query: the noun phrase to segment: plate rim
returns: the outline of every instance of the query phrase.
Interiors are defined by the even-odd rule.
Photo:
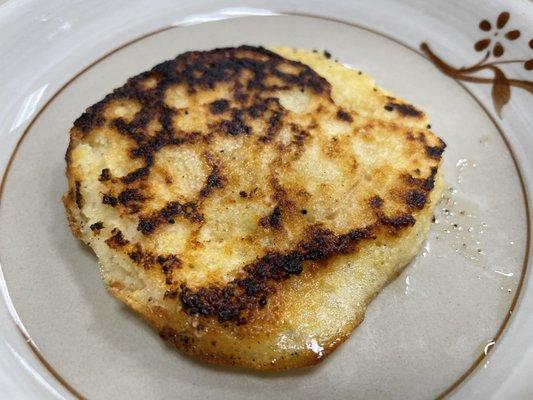
[[[521,196],[526,218],[526,225],[525,248],[520,275],[516,291],[506,314],[492,340],[497,342],[507,330],[515,310],[519,308],[525,281],[529,271],[530,253],[532,239],[530,199],[520,163],[510,142],[502,127],[483,102],[463,83],[454,77],[450,77],[478,104],[496,128],[512,158],[513,166],[519,179]],[[147,38],[169,30],[191,25],[184,22],[164,26],[141,34],[117,46],[98,57],[73,75],[64,83],[38,108],[17,140],[15,145],[8,157],[8,161],[0,179],[0,203],[4,192],[5,183],[14,159],[22,143],[35,123],[52,102],[56,98],[70,85],[86,72],[104,60],[123,49]],[[430,60],[423,52],[409,44],[377,29],[362,25],[356,22],[328,16],[306,12],[284,11],[270,11],[262,14],[244,12],[233,15],[220,14],[216,11],[210,14],[216,17],[205,22],[264,16],[291,16],[313,18],[338,23],[369,32],[389,40],[407,49],[428,61]],[[72,395],[78,399],[85,399],[45,358],[20,319],[10,298],[6,280],[0,262],[0,288],[4,293],[4,301],[9,302],[8,309],[12,321],[32,352],[51,375]],[[488,351],[482,351],[470,366],[443,391],[435,398],[442,399],[449,395],[459,388],[478,368],[490,353],[490,347]]]

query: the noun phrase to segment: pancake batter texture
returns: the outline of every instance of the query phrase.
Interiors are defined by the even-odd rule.
[[[445,143],[430,131],[424,112],[377,87],[372,78],[332,60],[328,54],[284,48],[270,50],[260,47],[241,47],[188,52],[136,76],[84,112],[74,123],[66,157],[69,188],[63,199],[73,234],[91,247],[99,259],[101,273],[109,292],[144,317],[165,339],[183,351],[212,363],[275,370],[313,365],[333,351],[362,322],[368,303],[415,257],[427,235],[442,186],[439,168]]]

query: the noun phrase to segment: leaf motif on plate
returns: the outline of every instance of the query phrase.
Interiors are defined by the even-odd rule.
[[[494,77],[492,89],[491,93],[494,106],[499,117],[502,118],[502,112],[503,106],[509,102],[511,95],[511,91],[509,82],[507,78],[500,68],[492,66],[494,67],[490,68],[494,71]]]

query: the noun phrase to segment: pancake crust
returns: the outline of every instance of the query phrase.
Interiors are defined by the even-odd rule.
[[[427,129],[428,119],[422,111],[378,88],[370,77],[348,68],[318,53],[282,48],[271,51],[259,47],[243,46],[202,52],[187,52],[135,77],[84,112],[74,123],[66,156],[69,191],[63,197],[72,232],[92,248],[100,261],[101,272],[109,292],[143,316],[165,339],[186,352],[212,363],[276,370],[315,364],[334,350],[362,322],[367,305],[416,255],[425,239],[441,189],[439,167],[445,143]]]

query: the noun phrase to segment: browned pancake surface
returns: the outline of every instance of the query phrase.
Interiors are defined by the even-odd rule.
[[[420,110],[376,88],[371,79],[312,52],[277,49],[284,57],[263,48],[243,46],[203,52],[188,52],[135,77],[89,109],[75,121],[66,158],[69,189],[64,199],[73,232],[93,248],[101,261],[103,277],[111,292],[142,314],[178,347],[214,362],[236,364],[258,368],[283,368],[311,364],[335,347],[361,321],[368,301],[413,258],[426,234],[438,194],[435,188],[444,143],[426,128],[427,118]]]

